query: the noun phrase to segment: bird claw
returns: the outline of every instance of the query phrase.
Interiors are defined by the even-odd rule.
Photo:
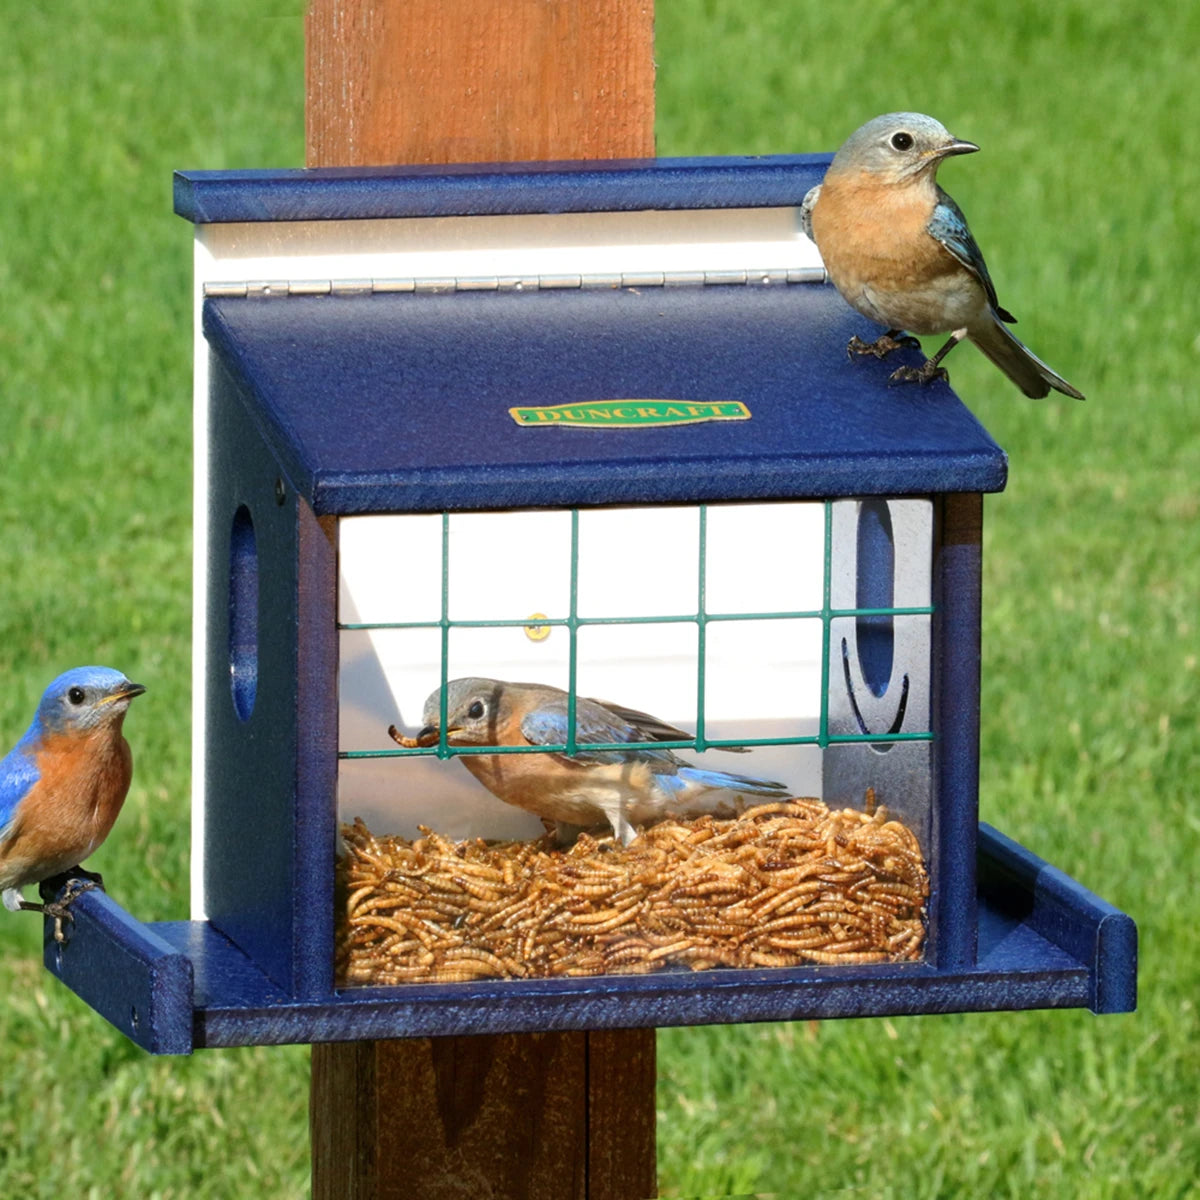
[[[873,342],[866,342],[857,335],[852,336],[847,345],[847,356],[852,359],[856,356],[870,355],[878,359],[882,359],[897,349],[908,348],[919,348],[920,343],[917,338],[907,335],[897,337],[891,332],[882,335]]]
[[[948,371],[944,368],[939,366],[932,360],[927,360],[920,368],[907,366],[897,368],[889,377],[889,383],[917,382],[923,384],[927,384],[935,380],[949,381]]]
[[[40,912],[54,921],[54,940],[60,944],[65,944],[67,937],[62,925],[64,921],[73,923],[74,918],[71,907],[84,892],[95,889],[104,890],[102,875],[76,867],[71,871],[44,881],[40,888],[44,904],[23,904],[27,908]]]

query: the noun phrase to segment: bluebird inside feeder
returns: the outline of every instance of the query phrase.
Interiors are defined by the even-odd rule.
[[[77,900],[72,940],[46,954],[49,967],[137,1042],[159,1052],[243,1044],[1075,1005],[1111,1012],[1133,1005],[1135,934],[1129,919],[977,819],[982,494],[1004,487],[1006,457],[944,382],[890,388],[895,363],[846,357],[847,341],[879,333],[840,299],[801,227],[800,203],[830,160],[806,158],[180,174],[176,208],[196,224],[196,636],[192,919],[143,926],[98,891]]]

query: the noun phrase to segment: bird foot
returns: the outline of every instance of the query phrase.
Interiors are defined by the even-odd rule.
[[[866,342],[856,334],[847,343],[847,354],[850,358],[867,355],[882,359],[897,349],[906,348],[919,348],[920,343],[917,338],[910,336],[894,336],[900,331],[889,331],[872,342]]]
[[[22,902],[22,909],[38,911],[54,920],[54,940],[62,945],[68,939],[63,928],[63,921],[73,922],[74,918],[70,909],[80,895],[87,891],[96,889],[104,890],[102,875],[77,867],[72,870],[42,881],[39,890],[45,902],[41,904]]]
[[[934,360],[928,360],[919,368],[906,366],[896,369],[889,377],[889,383],[917,382],[926,385],[934,380],[949,382],[948,370],[937,365]]]

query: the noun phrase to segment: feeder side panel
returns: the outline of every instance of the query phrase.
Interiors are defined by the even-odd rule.
[[[982,496],[976,492],[944,495],[940,504],[940,531],[935,537],[933,583],[935,612],[933,634],[933,727],[936,739],[934,790],[937,810],[931,856],[934,893],[931,898],[930,957],[942,969],[970,968],[977,959],[976,845],[977,841],[979,762],[982,546]]]
[[[338,714],[337,709],[339,646],[336,624],[338,519],[317,517],[294,489],[284,483],[284,504],[296,513],[298,552],[296,715],[298,736],[295,784],[293,931],[293,992],[299,999],[332,995],[334,951],[333,922],[338,773]]]
[[[280,472],[245,410],[236,382],[215,358],[212,364],[210,422],[209,556],[207,586],[205,885],[208,918],[282,988],[292,991],[294,796],[298,730],[296,709],[298,536],[295,503],[277,504],[275,485]]]

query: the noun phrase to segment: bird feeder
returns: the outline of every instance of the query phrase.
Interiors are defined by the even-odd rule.
[[[97,892],[81,897],[71,941],[47,949],[48,966],[134,1041],[157,1053],[211,1046],[1066,1006],[1121,1012],[1134,1006],[1136,934],[1131,920],[977,818],[982,495],[1005,486],[1006,456],[946,385],[889,387],[892,364],[849,360],[847,339],[876,333],[836,295],[798,222],[798,205],[829,159],[800,157],[529,165],[179,173],[175,210],[196,224],[196,638],[192,920],[141,925]],[[591,698],[655,717],[634,747],[787,787],[787,802],[732,791],[713,812],[640,827],[627,847],[601,827],[560,848],[535,813],[503,803],[457,761],[477,752],[448,733],[447,687],[461,677],[542,683],[560,692],[570,718]],[[562,742],[492,748],[491,754],[553,754],[568,762],[629,747],[589,744],[568,719]],[[382,858],[384,898],[366,901],[347,863]],[[672,840],[689,847],[663,875],[629,856]],[[895,934],[869,913],[869,897],[912,920]],[[618,868],[630,890],[587,907]],[[696,857],[721,842],[749,847],[718,864]],[[504,951],[474,935],[523,929]],[[885,830],[898,848],[863,866]],[[352,957],[371,925],[382,931],[365,959]],[[504,892],[533,856],[525,895]],[[781,859],[788,837],[811,857]]]

